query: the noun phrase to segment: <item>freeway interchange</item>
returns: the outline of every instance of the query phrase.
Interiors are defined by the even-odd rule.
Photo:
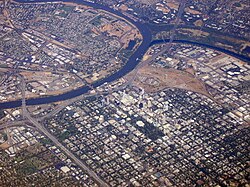
[[[91,176],[99,185],[103,187],[107,187],[109,185],[104,181],[94,172],[90,169],[61,143],[59,142],[57,138],[50,133],[39,121],[41,121],[52,116],[53,116],[70,104],[76,101],[85,97],[92,96],[96,96],[114,92],[112,91],[117,91],[122,89],[128,86],[130,86],[137,75],[137,71],[140,67],[150,63],[152,61],[159,55],[165,53],[170,47],[172,40],[173,42],[174,36],[174,32],[177,27],[179,23],[179,18],[181,15],[184,9],[185,5],[185,1],[183,1],[180,5],[180,7],[177,20],[176,21],[176,25],[173,30],[171,37],[171,41],[169,46],[161,51],[160,52],[149,59],[143,62],[137,66],[135,72],[134,70],[134,75],[132,78],[122,85],[112,90],[101,92],[97,91],[94,86],[90,85],[89,84],[90,90],[94,90],[94,92],[84,94],[69,100],[65,100],[62,104],[58,106],[50,113],[43,117],[39,119],[36,119],[32,117],[27,109],[25,96],[26,86],[25,81],[23,76],[19,75],[19,77],[21,81],[20,88],[22,95],[21,106],[22,110],[23,120],[18,122],[8,123],[5,124],[1,126],[1,129],[13,126],[25,125],[23,124],[27,123],[31,123],[35,129],[36,129],[44,135],[49,139],[74,162]],[[151,38],[150,36],[149,39]],[[145,42],[145,37],[144,40]]]

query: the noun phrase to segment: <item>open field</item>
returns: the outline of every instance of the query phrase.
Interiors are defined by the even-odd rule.
[[[191,73],[170,68],[170,69],[161,68],[157,68],[149,66],[145,66],[139,70],[136,78],[133,84],[137,86],[142,87],[147,92],[157,92],[163,90],[167,88],[177,88],[195,92],[200,93],[209,97],[211,97],[208,92],[207,93],[206,87],[203,83],[203,82],[198,79],[193,75]],[[127,79],[130,79],[133,74],[133,72],[127,76]]]

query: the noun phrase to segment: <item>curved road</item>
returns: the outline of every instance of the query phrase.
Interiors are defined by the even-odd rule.
[[[93,171],[79,159],[69,150],[60,142],[59,142],[57,138],[46,129],[43,124],[39,123],[38,120],[32,117],[31,116],[27,109],[26,105],[25,94],[25,89],[26,87],[25,82],[23,77],[19,77],[21,78],[22,98],[22,111],[23,117],[28,119],[36,128],[38,130],[42,133],[48,138],[62,151],[72,160],[80,167],[102,187],[108,187],[109,185],[103,180]]]
[[[97,88],[97,87],[102,85],[107,82],[112,82],[124,76],[135,68],[139,62],[140,61],[137,59],[141,59],[149,47],[152,39],[152,35],[150,31],[146,25],[139,22],[137,22],[130,18],[124,15],[120,12],[105,6],[84,1],[76,0],[64,0],[64,2],[71,2],[85,5],[90,6],[96,9],[100,9],[111,13],[123,18],[124,19],[136,26],[137,28],[140,32],[143,38],[142,43],[132,55],[129,59],[127,63],[117,72],[108,77],[105,78],[96,82],[91,85],[92,88]],[[26,104],[29,105],[36,105],[49,103],[61,101],[79,96],[86,93],[91,90],[90,86],[85,86],[75,90],[59,95],[55,96],[51,96],[40,98],[30,99],[26,100]],[[13,108],[20,107],[23,101],[19,100],[15,101],[0,103],[0,108],[6,109],[7,108]],[[17,2],[23,3],[46,2],[53,2],[53,0],[40,0],[36,1],[22,0],[17,0]]]
[[[91,170],[79,159],[72,153],[61,143],[36,119],[32,117],[27,110],[26,105],[33,105],[42,104],[64,100],[73,98],[77,99],[76,97],[86,93],[92,89],[94,89],[102,85],[107,82],[112,82],[122,77],[134,69],[138,65],[139,61],[150,46],[159,43],[165,42],[176,43],[176,42],[193,44],[200,45],[221,51],[237,58],[242,59],[243,56],[235,54],[229,51],[214,47],[206,45],[188,41],[180,40],[174,40],[174,35],[171,35],[170,41],[160,40],[151,42],[152,36],[149,30],[145,25],[135,21],[122,14],[119,12],[107,7],[101,5],[95,4],[89,2],[69,0],[68,1],[86,5],[99,9],[102,9],[122,17],[130,22],[137,27],[140,31],[143,37],[143,41],[139,47],[129,59],[127,63],[124,67],[114,74],[89,86],[85,86],[76,90],[60,95],[34,99],[25,100],[25,85],[23,78],[21,87],[22,89],[22,100],[4,103],[0,103],[0,108],[11,108],[18,107],[22,106],[23,115],[29,121],[41,132],[46,136],[58,147],[79,166],[91,176],[101,186],[106,187],[109,185],[99,177],[96,173]],[[183,0],[181,4],[179,14],[178,12],[179,17],[185,6],[187,0]],[[5,128],[11,125],[18,125],[23,123],[23,121],[11,124],[6,124],[0,128]],[[58,112],[64,108],[64,105],[58,107],[55,111],[48,115],[54,114]],[[34,1],[18,0],[18,2],[29,2],[33,3]],[[74,99],[65,103],[66,105],[74,101]],[[160,53],[166,52],[169,49],[167,48]],[[46,2],[46,0],[35,1],[37,2]],[[246,61],[250,62],[250,58],[246,59]],[[149,61],[145,61],[143,63],[145,64]],[[177,27],[179,20],[177,20]],[[158,52],[157,56],[160,54]]]
[[[96,82],[89,86],[85,86],[60,95],[54,96],[49,96],[47,97],[30,99],[26,100],[26,105],[36,105],[49,103],[61,101],[73,98],[87,93],[94,88],[102,85],[107,82],[112,82],[124,76],[130,72],[135,68],[136,68],[140,60],[148,49],[151,46],[155,44],[164,42],[168,42],[172,41],[174,43],[185,43],[203,46],[206,47],[217,50],[245,61],[250,62],[250,58],[235,53],[224,49],[195,42],[188,41],[184,40],[174,40],[172,37],[168,40],[158,40],[152,41],[152,35],[148,27],[144,24],[137,22],[117,11],[105,6],[84,1],[76,0],[64,0],[64,2],[72,2],[89,6],[93,7],[93,8],[105,10],[125,19],[137,27],[143,36],[143,40],[141,44],[138,48],[132,55],[129,59],[125,66],[117,72],[110,76]],[[23,101],[19,100],[15,101],[0,103],[0,109],[13,108],[20,107]],[[54,0],[40,0],[36,1],[22,0],[17,0],[18,2],[23,3],[46,2],[50,2]],[[186,0],[183,0],[183,5],[185,4]]]

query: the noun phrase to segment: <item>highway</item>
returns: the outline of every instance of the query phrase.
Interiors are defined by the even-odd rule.
[[[31,117],[27,111],[26,109],[23,113],[28,120],[41,132],[48,138],[61,150],[70,158],[79,166],[91,177],[102,187],[108,187],[108,183],[107,185],[103,180],[98,177],[96,173],[95,173],[91,170],[79,159],[63,145],[58,141],[56,137],[55,137],[47,131],[48,130],[35,119]]]
[[[26,126],[30,128],[35,128],[32,126],[27,125],[28,121],[26,120],[22,120],[24,121],[17,121],[7,122],[3,124],[0,124],[0,130],[2,130],[6,128],[20,126]]]
[[[25,89],[26,87],[25,82],[23,77],[19,77],[21,78],[21,83],[22,101],[22,111],[23,117],[28,119],[36,128],[48,138],[62,151],[70,158],[80,167],[91,177],[102,187],[108,187],[109,185],[105,183],[102,179],[98,177],[96,173],[91,170],[79,159],[63,145],[58,141],[56,137],[51,134],[47,129],[34,118],[32,117],[31,116],[27,109],[25,99]]]

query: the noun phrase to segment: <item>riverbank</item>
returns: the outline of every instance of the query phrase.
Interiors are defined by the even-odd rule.
[[[141,45],[137,49],[130,57],[127,63],[118,71],[110,76],[96,82],[91,85],[91,87],[95,88],[104,84],[109,83],[121,78],[126,75],[134,69],[141,61],[137,59],[141,59],[146,52],[150,46],[163,43],[169,42],[169,40],[156,40],[152,41],[152,34],[150,30],[147,25],[139,22],[137,22],[128,17],[124,15],[118,11],[102,5],[84,1],[74,0],[65,0],[61,2],[68,2],[75,3],[106,11],[121,17],[137,27],[141,34],[143,38]],[[27,99],[26,102],[27,105],[37,105],[51,103],[65,100],[70,99],[87,93],[92,89],[88,86],[84,86],[80,88],[60,95],[44,97],[41,98]],[[185,40],[174,40],[174,43],[183,43],[201,46],[219,51],[239,59],[250,63],[250,58],[238,54],[225,49],[196,42]],[[21,100],[20,100],[10,102],[0,103],[0,107],[1,109],[21,107]],[[40,0],[36,1],[21,0],[17,0],[17,2],[22,3],[48,2],[53,2],[53,1]],[[54,1],[55,3],[59,1]]]
[[[61,2],[67,2],[76,3],[82,5],[89,6],[93,8],[109,12],[128,21],[129,22],[133,25],[137,27],[141,34],[143,39],[140,45],[137,49],[130,57],[127,63],[118,71],[110,76],[107,77],[92,84],[91,87],[95,88],[102,85],[106,83],[112,82],[124,76],[134,69],[138,64],[140,61],[136,59],[141,59],[146,52],[150,46],[151,40],[152,40],[152,36],[151,32],[146,25],[139,22],[137,22],[117,11],[105,6],[84,1],[74,0],[65,0]],[[92,89],[88,86],[84,86],[80,88],[60,95],[44,97],[41,98],[27,99],[26,102],[27,105],[37,105],[44,104],[61,101],[73,98],[86,93],[90,91]],[[6,102],[4,103],[0,103],[0,108],[4,109],[7,108],[13,108],[20,107],[21,105],[21,100],[17,100],[17,101]],[[32,1],[22,0],[18,0],[15,2],[24,3],[49,2],[59,2],[57,1],[50,1],[44,0]]]
[[[238,54],[233,52],[219,47],[213,46],[206,44],[196,42],[187,40],[174,40],[173,43],[179,43],[195,45],[197,46],[204,47],[218,51],[226,54],[239,59],[250,64],[250,58],[243,55]],[[157,44],[161,44],[169,42],[169,39],[163,39],[161,40],[153,40],[150,44],[150,46],[157,45]]]

